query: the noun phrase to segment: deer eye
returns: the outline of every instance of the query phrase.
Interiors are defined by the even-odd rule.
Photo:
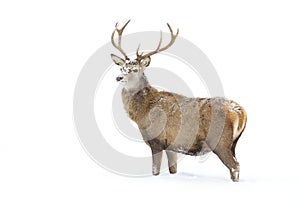
[[[138,69],[134,68],[136,69],[133,69],[133,72],[138,72]]]
[[[128,70],[123,67],[121,67],[120,70],[122,73],[127,74],[128,72]]]

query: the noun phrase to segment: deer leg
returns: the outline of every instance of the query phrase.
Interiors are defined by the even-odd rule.
[[[177,153],[174,152],[169,150],[166,150],[166,152],[168,160],[169,171],[171,174],[175,174],[177,171]]]
[[[232,181],[237,182],[239,181],[239,174],[240,170],[239,168],[239,164],[234,157],[230,149],[225,148],[222,149],[217,147],[214,151],[214,153],[218,156],[225,166],[229,169],[231,176]]]
[[[151,148],[152,150],[152,170],[153,176],[154,174],[156,176],[160,174],[160,169],[162,157],[162,150],[158,150]]]
[[[211,150],[210,148],[205,141],[201,141],[199,144],[199,146],[201,149],[200,153],[198,154],[203,155],[204,155],[212,151]]]

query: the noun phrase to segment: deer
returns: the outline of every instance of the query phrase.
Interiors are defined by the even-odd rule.
[[[136,58],[131,60],[121,46],[123,32],[130,20],[120,29],[117,22],[111,36],[111,44],[125,57],[123,58],[111,53],[111,59],[120,68],[121,74],[115,79],[123,85],[121,96],[124,108],[130,119],[136,123],[143,139],[146,144],[150,147],[152,155],[152,173],[155,177],[160,174],[160,170],[163,151],[165,151],[168,161],[169,174],[175,174],[177,171],[177,153],[194,156],[198,156],[212,152],[217,155],[222,162],[229,170],[232,182],[239,182],[240,167],[235,154],[236,145],[246,126],[247,117],[246,110],[236,102],[220,97],[205,98],[195,97],[191,98],[175,93],[165,91],[161,91],[151,86],[144,72],[149,66],[153,55],[166,50],[174,44],[179,32],[179,28],[175,34],[170,25],[166,23],[171,35],[169,43],[162,47],[162,33],[160,30],[160,39],[155,50],[145,53],[139,51],[140,44],[136,51]],[[117,42],[115,40],[115,33],[119,34]]]

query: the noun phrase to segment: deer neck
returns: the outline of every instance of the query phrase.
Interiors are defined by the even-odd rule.
[[[148,81],[147,77],[143,74],[140,79],[134,80],[131,81],[127,83],[124,87],[124,89],[128,94],[133,95],[146,87],[150,86]]]
[[[143,79],[141,79],[134,89],[128,89],[128,87],[124,87],[122,91],[122,99],[124,106],[124,107],[130,118],[134,121],[139,124],[140,119],[144,118],[145,114],[149,112],[150,106],[149,106],[153,100],[157,95],[158,91],[149,84],[147,79],[146,76],[143,76]]]

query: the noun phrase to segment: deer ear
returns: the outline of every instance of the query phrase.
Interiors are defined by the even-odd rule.
[[[124,60],[121,58],[113,54],[111,54],[111,58],[116,65],[123,66],[125,64],[125,60]]]
[[[146,58],[142,60],[140,64],[141,64],[142,67],[148,67],[151,61],[151,58],[150,57],[146,57]]]

